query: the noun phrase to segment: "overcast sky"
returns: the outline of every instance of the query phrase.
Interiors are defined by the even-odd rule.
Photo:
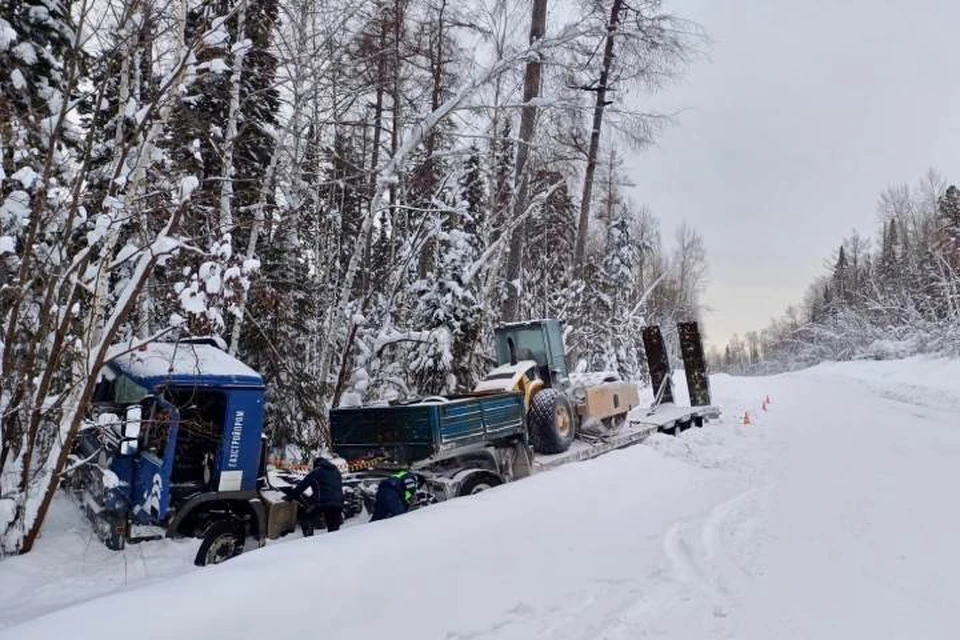
[[[702,25],[713,41],[707,60],[696,62],[684,81],[651,101],[659,110],[683,109],[676,126],[666,132],[656,146],[641,153],[628,164],[635,202],[648,204],[661,220],[665,237],[684,219],[692,223],[705,238],[711,274],[705,301],[713,310],[703,319],[709,343],[722,346],[732,334],[761,328],[791,304],[799,302],[807,285],[820,271],[842,237],[854,229],[873,235],[878,194],[889,184],[916,181],[932,166],[952,182],[960,182],[960,1],[944,0],[666,0],[667,8]]]

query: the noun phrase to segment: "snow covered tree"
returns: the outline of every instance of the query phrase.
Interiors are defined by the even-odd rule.
[[[872,250],[869,241],[855,232],[843,241],[826,273],[812,283],[799,310],[773,323],[761,333],[760,362],[750,372],[763,373],[809,365],[824,359],[903,356],[925,351],[951,354],[960,352],[960,279],[950,260],[955,247],[950,230],[960,208],[960,198],[956,189],[951,190],[936,172],[930,171],[916,186],[896,185],[883,192],[877,205],[880,217],[878,250]]]
[[[528,282],[527,293],[523,301],[524,317],[570,317],[573,312],[573,289],[571,256],[574,248],[576,223],[575,205],[570,196],[565,177],[559,171],[540,171],[534,178],[532,185],[534,192],[544,192],[553,189],[541,208],[532,214],[527,229],[528,265],[525,271],[525,277]]]
[[[116,112],[137,114],[133,122],[126,122],[110,156],[87,162],[96,144],[118,130],[121,117],[83,118],[77,110],[85,101],[74,98],[85,84],[81,70],[103,75],[118,58],[102,54],[85,61],[80,35],[88,29],[106,43],[108,29],[125,30],[135,11],[123,4],[115,15],[121,23],[73,24],[65,2],[7,3],[0,21],[0,59],[4,64],[0,110],[12,115],[0,128],[3,157],[0,243],[10,251],[0,251],[0,257],[12,278],[2,292],[2,343],[0,347],[0,418],[2,425],[0,456],[0,554],[30,550],[67,462],[100,368],[114,343],[123,339],[131,346],[151,337],[128,323],[157,266],[186,244],[175,233],[197,180],[146,182],[163,159],[155,144],[171,113],[172,95],[192,65],[195,42],[170,59],[154,93],[145,96],[132,91],[126,103],[115,102]],[[142,203],[150,201],[151,224],[141,224]],[[137,56],[135,47],[119,55],[122,69],[124,56]],[[110,101],[92,101],[110,110]],[[105,167],[111,179],[103,182]]]
[[[960,189],[952,185],[945,190],[938,202],[938,214],[940,225],[940,247],[944,254],[945,261],[954,274],[960,274]]]

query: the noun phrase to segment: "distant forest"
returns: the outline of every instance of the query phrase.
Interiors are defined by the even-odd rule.
[[[952,355],[960,354],[960,191],[932,170],[914,186],[894,185],[880,195],[877,207],[879,222],[874,240],[855,233],[841,242],[825,273],[811,284],[803,300],[761,331],[733,337],[724,350],[711,353],[712,369],[741,374],[766,374],[804,367],[826,360],[903,357],[921,353]]]

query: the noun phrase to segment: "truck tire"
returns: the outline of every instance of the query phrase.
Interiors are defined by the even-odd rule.
[[[215,521],[208,526],[205,532],[194,563],[197,566],[202,566],[218,564],[241,554],[244,548],[245,538],[245,531],[242,523],[234,520],[224,519]]]
[[[561,392],[555,389],[548,388],[537,393],[532,400],[529,412],[529,422],[534,450],[541,454],[556,454],[565,452],[570,446],[574,439],[576,430],[573,411],[567,397]]]
[[[460,485],[456,494],[460,497],[476,494],[502,484],[502,480],[494,473],[485,471],[478,471],[469,475]]]

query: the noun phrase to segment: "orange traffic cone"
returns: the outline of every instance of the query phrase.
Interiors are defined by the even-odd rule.
[[[750,417],[749,412],[745,411],[743,415],[742,421],[742,425],[744,426],[748,426],[752,425],[752,422]]]

